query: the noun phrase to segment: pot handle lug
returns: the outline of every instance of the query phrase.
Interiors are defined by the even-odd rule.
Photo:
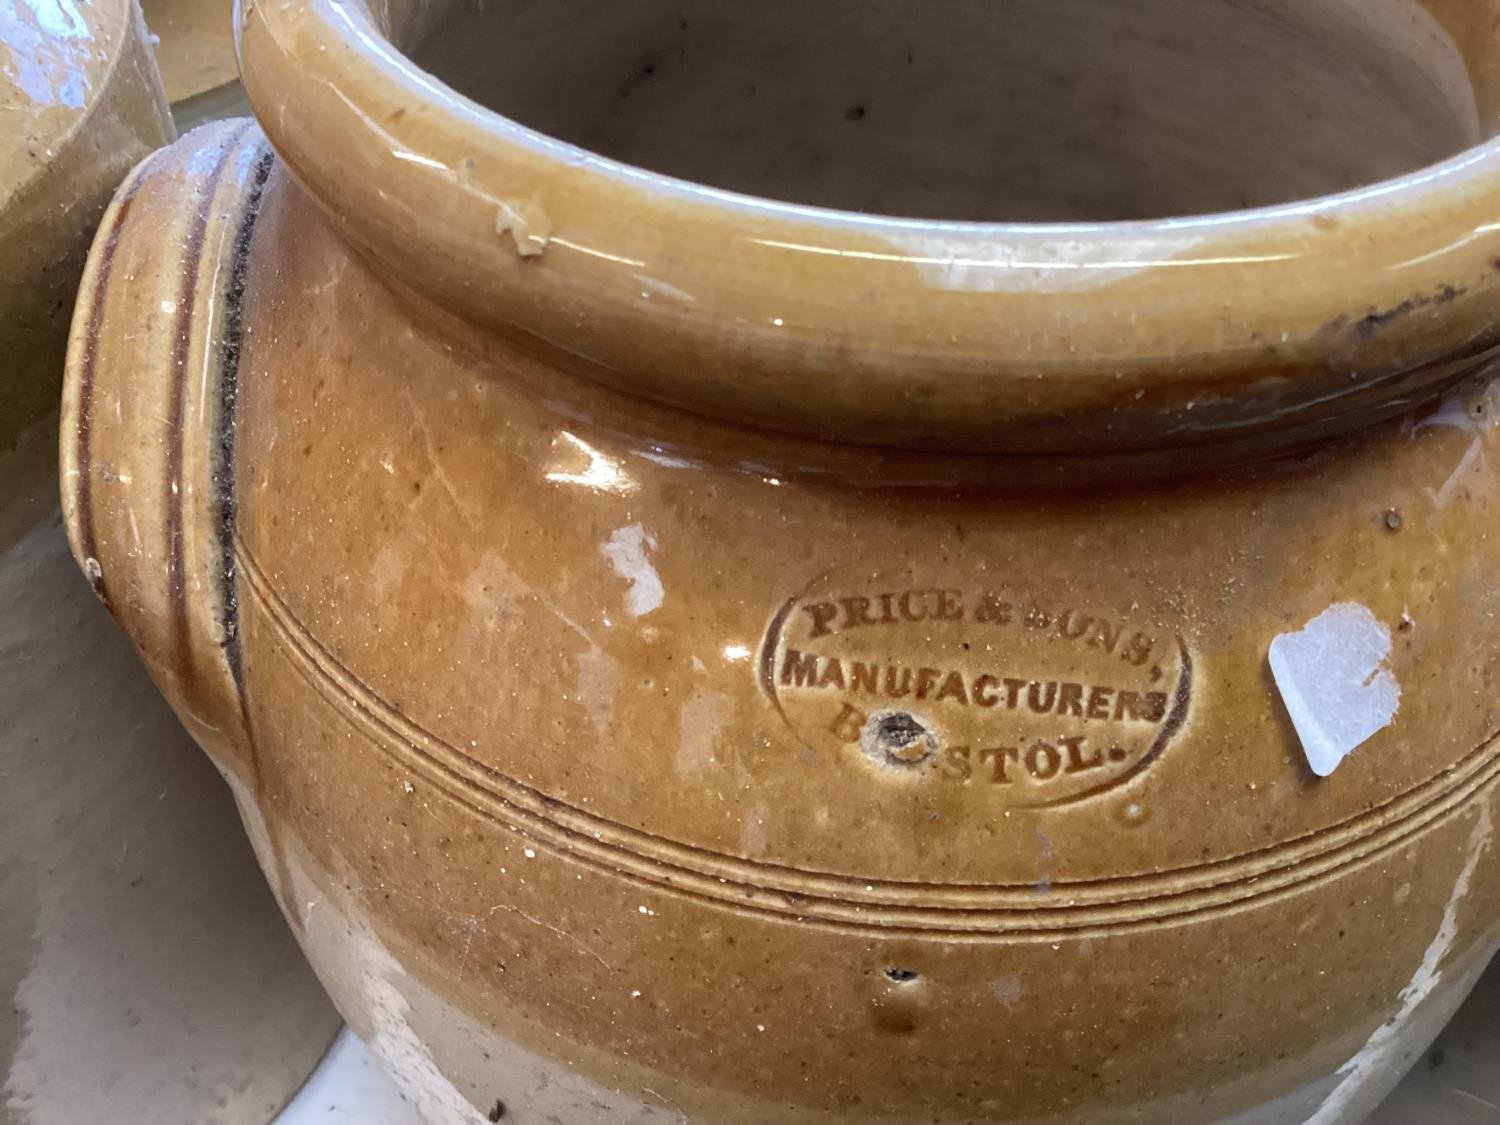
[[[255,783],[255,757],[247,719],[234,581],[235,491],[231,463],[240,324],[239,304],[255,217],[272,160],[268,144],[252,122],[242,119],[201,127],[139,164],[116,193],[94,239],[77,301],[68,346],[61,420],[60,457],[63,518],[73,553],[95,591],[139,650],[156,683],[186,726],[220,768]]]

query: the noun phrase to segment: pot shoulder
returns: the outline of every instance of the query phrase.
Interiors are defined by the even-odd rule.
[[[1436,815],[1491,776],[1496,719],[1485,694],[1499,653],[1493,624],[1494,394],[1475,386],[1430,415],[1272,464],[1176,482],[1052,489],[1006,488],[1004,481],[904,488],[901,458],[885,458],[858,487],[815,463],[816,452],[654,408],[645,416],[554,370],[538,344],[457,337],[328,230],[288,181],[268,207],[247,294],[245,358],[260,376],[239,390],[236,540],[249,602],[284,646],[294,643],[354,707],[382,707],[410,734],[451,745],[477,768],[515,779],[621,826],[668,822],[684,844],[786,864],[815,838],[821,866],[839,877],[920,880],[931,869],[951,880],[1031,886],[1045,866],[1054,880],[1160,876],[1257,856],[1280,865]],[[1331,664],[1323,681],[1276,680],[1269,654],[1277,639],[1311,632],[1356,649],[1367,625],[1394,688],[1390,716],[1370,697],[1368,733],[1327,778],[1314,774],[1286,695],[1344,690]],[[961,840],[981,823],[1006,845],[975,850]]]

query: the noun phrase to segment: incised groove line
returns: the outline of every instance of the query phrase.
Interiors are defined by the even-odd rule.
[[[1146,930],[1243,910],[1301,890],[1386,854],[1460,810],[1471,797],[1500,777],[1500,734],[1489,738],[1450,769],[1395,799],[1328,829],[1238,857],[1147,875],[1057,883],[1044,895],[1033,884],[997,885],[934,884],[849,876],[758,862],[660,837],[566,804],[492,768],[395,711],[316,640],[278,594],[241,536],[236,538],[238,573],[293,666],[312,689],[398,768],[411,773],[477,816],[525,837],[529,843],[596,871],[736,912],[790,922],[885,934],[988,942],[1052,940]]]

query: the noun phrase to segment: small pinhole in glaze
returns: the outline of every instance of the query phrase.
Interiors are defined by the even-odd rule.
[[[498,1122],[504,1118],[506,1114],[506,1106],[502,1100],[497,1099],[489,1111],[487,1117],[488,1121],[493,1123]]]
[[[869,1012],[876,1030],[890,1034],[904,1036],[914,1033],[922,1021],[932,998],[926,981],[918,971],[898,965],[886,967],[873,975]]]
[[[1384,525],[1388,530],[1394,533],[1400,531],[1403,525],[1403,518],[1399,510],[1395,508],[1391,508],[1385,512],[1383,519]]]

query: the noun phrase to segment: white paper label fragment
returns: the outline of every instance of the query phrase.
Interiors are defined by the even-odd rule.
[[[1340,602],[1309,621],[1302,630],[1277,636],[1270,645],[1269,658],[1273,676],[1313,772],[1327,778],[1352,751],[1391,723],[1399,707],[1401,688],[1386,662],[1392,650],[1391,632],[1364,605]]]

